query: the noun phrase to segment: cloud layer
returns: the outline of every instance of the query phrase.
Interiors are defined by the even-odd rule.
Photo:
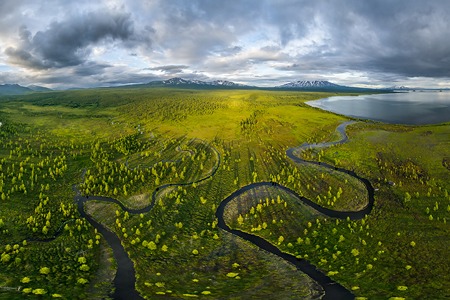
[[[53,87],[90,86],[144,82],[154,79],[173,77],[224,79],[255,85],[272,85],[300,79],[327,79],[342,84],[371,85],[414,84],[450,86],[450,40],[446,38],[450,29],[450,2],[443,0],[400,0],[394,1],[324,0],[320,1],[292,0],[271,1],[267,0],[221,1],[195,0],[107,1],[62,1],[3,0],[0,5],[0,81],[27,84],[41,84]]]
[[[112,14],[96,12],[74,17],[63,22],[52,22],[45,31],[38,31],[33,37],[31,32],[24,26],[19,28],[20,43],[17,48],[12,47],[8,47],[5,52],[11,62],[32,69],[39,69],[60,68],[79,65],[83,64],[86,60],[90,53],[90,47],[101,42],[114,42],[115,40],[126,41],[133,35],[133,25],[129,14]]]

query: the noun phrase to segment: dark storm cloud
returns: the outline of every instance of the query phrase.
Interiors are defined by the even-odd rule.
[[[202,1],[191,1],[187,4],[169,2],[167,9],[172,12],[174,4],[178,13],[168,14],[169,23],[180,28],[197,26],[199,24],[218,24],[222,26],[205,33],[216,37],[219,32],[230,36],[228,41],[236,42],[238,36],[257,31],[262,36],[267,35],[267,42],[277,43],[283,48],[296,41],[306,37],[318,29],[327,36],[322,40],[312,35],[313,44],[307,53],[293,54],[286,50],[284,59],[279,60],[296,65],[298,73],[312,71],[327,73],[333,72],[360,71],[395,73],[404,76],[449,76],[448,56],[450,52],[450,40],[444,37],[450,31],[448,18],[450,5],[448,1],[355,1],[261,1],[229,2],[218,9],[217,2],[207,5]],[[196,38],[199,31],[194,30],[192,35],[186,34],[195,46],[188,56],[199,55],[198,60],[202,60],[211,49],[207,39]],[[263,63],[265,59],[259,60],[258,53],[244,57],[237,65],[231,54],[225,54],[231,59],[231,65],[222,60],[215,64],[238,69],[242,66],[247,66],[250,61],[254,63]],[[273,28],[278,35],[272,35],[267,31]],[[180,47],[185,46],[181,38]],[[197,48],[206,49],[198,52]],[[170,27],[174,33],[175,27]]]
[[[52,22],[46,31],[39,31],[32,37],[31,33],[28,29],[21,27],[19,34],[22,44],[18,47],[8,47],[5,52],[12,62],[30,68],[37,69],[58,68],[82,64],[86,59],[90,52],[89,46],[94,45],[104,40],[119,40],[123,41],[132,40],[134,31],[133,25],[130,14],[116,13],[102,13],[98,12],[79,15],[63,22]]]
[[[322,15],[323,21],[331,37],[331,45],[335,47],[338,58],[346,68],[382,72],[388,72],[406,76],[420,76],[435,77],[450,76],[450,40],[445,37],[450,30],[450,23],[448,17],[450,13],[450,2],[437,0],[425,1],[412,0],[404,1],[360,1],[346,1],[344,5],[336,3],[333,9],[322,9]]]
[[[378,82],[404,81],[414,77],[425,77],[446,80],[450,77],[450,39],[446,38],[450,30],[450,2],[446,0],[372,0],[368,1],[354,0],[252,0],[234,1],[186,0],[122,0],[76,1],[51,0],[38,3],[32,0],[2,0],[0,4],[0,67],[17,65],[46,78],[60,75],[59,68],[74,76],[71,80],[81,82],[106,80],[111,83],[108,73],[134,80],[147,76],[165,77],[177,74],[193,78],[215,77],[255,84],[315,77],[339,78],[338,74],[364,74],[358,82],[365,83],[372,78]],[[126,77],[124,69],[138,75]],[[354,76],[342,80],[355,80]]]
[[[159,81],[160,77],[149,74],[143,74],[131,73],[127,70],[123,70],[123,72],[118,72],[112,73],[116,76],[110,76],[107,74],[103,74],[102,78],[98,78],[100,83],[101,82],[103,86],[113,86],[131,84],[147,83],[158,79]]]
[[[277,35],[271,35],[272,41],[280,45],[280,51],[288,55],[281,58],[282,65],[275,65],[274,70],[304,73],[313,71],[327,73],[335,72],[356,71],[389,73],[409,77],[419,76],[430,77],[450,77],[450,39],[445,38],[450,30],[450,1],[387,1],[383,0],[373,1],[281,1],[273,2],[261,1],[263,10],[258,18],[251,21],[263,25],[267,28],[275,28]],[[310,47],[296,54],[295,42],[300,40],[304,44],[310,42]]]
[[[104,72],[108,70],[105,70],[112,67],[112,66],[107,64],[103,64],[92,62],[86,62],[86,63],[79,65],[75,68],[74,69],[73,74],[79,76],[89,76],[99,74]]]
[[[140,73],[136,73],[128,67],[119,67],[96,65],[92,65],[90,67],[96,71],[89,72],[89,66],[73,66],[59,69],[53,69],[51,73],[47,72],[39,75],[35,77],[31,76],[27,77],[27,81],[32,82],[36,82],[41,85],[48,86],[69,88],[78,87],[112,86],[130,84],[143,83],[158,79],[158,77],[151,74]]]
[[[211,55],[225,54],[228,50],[230,54],[240,50],[239,45],[235,45],[238,41],[239,36],[253,30],[258,30],[258,15],[261,11],[261,2],[256,0],[248,1],[188,1],[176,0],[174,1],[158,1],[153,8],[156,11],[155,15],[160,16],[160,21],[157,28],[158,41],[162,48],[165,49],[167,56],[176,60],[182,59],[186,62],[200,64],[207,57]]]
[[[159,71],[169,74],[175,74],[183,72],[183,70],[190,68],[188,67],[190,66],[182,65],[164,65],[166,66],[161,66],[149,68],[147,68],[148,70]]]

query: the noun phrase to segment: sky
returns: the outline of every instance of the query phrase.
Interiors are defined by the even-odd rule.
[[[175,77],[203,80],[229,80],[239,83],[260,86],[274,86],[297,80],[327,80],[337,84],[365,87],[386,87],[397,86],[450,88],[450,0],[271,0],[75,0],[0,0],[0,84],[38,85],[59,89],[78,87],[112,86],[147,82]]]

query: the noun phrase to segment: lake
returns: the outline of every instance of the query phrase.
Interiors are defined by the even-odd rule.
[[[450,92],[427,91],[425,92],[409,92],[352,96],[336,96],[313,101],[306,102],[308,105],[348,116],[379,121],[387,123],[415,125],[434,124],[446,122],[450,122]]]

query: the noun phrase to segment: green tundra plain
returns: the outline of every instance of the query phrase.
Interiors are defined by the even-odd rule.
[[[136,274],[136,290],[144,299],[261,299],[273,294],[278,299],[317,299],[323,292],[318,284],[285,260],[219,228],[215,213],[220,203],[232,193],[252,183],[273,182],[278,184],[251,189],[227,204],[224,220],[231,228],[262,237],[282,251],[308,261],[354,294],[357,299],[450,299],[450,123],[422,126],[394,125],[358,120],[347,127],[348,143],[295,153],[305,160],[322,162],[352,171],[369,181],[375,189],[374,206],[371,212],[361,220],[339,219],[327,217],[276,186],[285,186],[323,207],[338,211],[358,211],[368,204],[367,192],[361,182],[346,174],[317,165],[295,163],[286,156],[286,150],[304,143],[318,143],[338,140],[337,126],[351,119],[307,106],[305,101],[332,96],[327,93],[247,90],[191,90],[168,88],[117,88],[42,93],[0,98],[0,299],[107,299],[111,297],[117,264],[106,240],[79,212],[74,199],[78,190],[83,196],[101,196],[117,199],[127,208],[138,209],[148,206],[156,195],[154,206],[147,212],[133,214],[123,210],[118,204],[97,200],[86,202],[83,208],[91,217],[117,235],[133,263]]]

